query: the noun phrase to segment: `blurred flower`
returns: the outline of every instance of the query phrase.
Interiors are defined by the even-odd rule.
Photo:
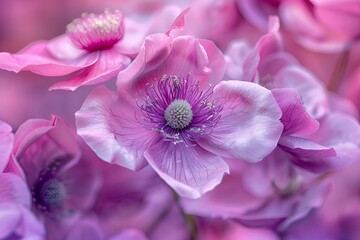
[[[31,192],[33,205],[32,209],[45,223],[47,231],[47,237],[53,239],[62,239],[66,233],[67,229],[83,212],[94,204],[96,194],[100,186],[100,180],[94,167],[91,163],[91,158],[80,148],[75,134],[60,118],[54,117],[50,121],[37,119],[26,121],[18,130],[15,135],[14,154],[19,165],[20,170],[26,179],[28,187]]]
[[[282,24],[289,33],[298,41],[303,45],[313,50],[327,52],[342,51],[350,45],[354,41],[358,40],[360,35],[360,31],[357,24],[360,20],[360,3],[356,0],[348,0],[344,1],[330,0],[296,0],[292,1],[288,0],[266,0],[268,1],[237,0],[238,5],[240,10],[246,19],[260,29],[265,31],[267,27],[267,18],[271,15],[279,15]]]

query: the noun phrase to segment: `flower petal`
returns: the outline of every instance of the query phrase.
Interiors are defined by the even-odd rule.
[[[295,88],[303,101],[305,109],[310,115],[313,119],[318,119],[325,115],[328,111],[329,106],[328,105],[327,98],[324,87],[320,83],[320,81],[316,79],[316,77],[305,69],[299,66],[293,66],[286,67],[277,73],[274,79],[273,86],[275,88]]]
[[[115,48],[101,51],[98,61],[91,66],[84,69],[74,76],[67,80],[59,82],[51,86],[49,90],[60,89],[66,90],[70,90],[74,91],[79,87],[85,85],[92,85],[101,83],[116,77],[119,72],[130,64],[131,60],[130,58],[120,53],[116,52]]]
[[[117,95],[106,88],[101,86],[97,88],[92,92],[88,96],[80,110],[76,114],[76,122],[78,134],[82,137],[91,149],[103,160],[110,163],[114,163],[133,170],[141,168],[146,164],[143,154],[148,146],[154,139],[155,132],[145,129],[139,121],[140,117],[136,106],[130,104],[120,96]]]
[[[0,121],[0,173],[2,172],[8,163],[10,155],[10,154],[12,151],[13,146],[14,136],[12,133],[12,129],[11,126],[6,123],[2,121]]]
[[[272,92],[278,104],[282,111],[282,115],[281,120],[284,126],[283,135],[288,135],[299,136],[308,135],[316,131],[319,126],[319,122],[311,118],[309,114],[305,110],[303,105],[302,105],[300,97],[297,92],[293,89],[273,89]]]
[[[225,61],[223,55],[212,41],[198,39],[192,36],[181,36],[174,38],[170,37],[165,34],[155,34],[147,37],[138,55],[132,63],[125,69],[119,73],[117,82],[118,90],[125,94],[132,93],[138,93],[146,85],[160,78],[164,75],[188,75],[190,72],[199,81],[201,86],[206,86],[210,83],[216,83],[220,81],[225,71]]]
[[[149,163],[160,176],[162,178],[181,196],[192,198],[199,198],[202,194],[211,190],[221,182],[224,173],[229,173],[229,168],[222,158],[211,153],[197,145],[187,147],[181,144],[177,145],[165,141],[161,141],[155,145],[151,147],[145,152],[145,156]]]
[[[37,42],[27,47],[27,48],[16,54],[12,54],[5,52],[0,52],[0,68],[9,71],[18,72],[23,70],[27,70],[35,73],[40,75],[49,76],[60,76],[69,74],[92,65],[98,60],[99,56],[99,52],[90,53],[82,55],[78,58],[69,60],[58,59],[49,52],[47,48],[49,42],[45,42]]]
[[[22,180],[19,176],[9,173],[4,173],[0,174],[0,203],[9,202],[16,203],[20,204],[24,206],[30,207],[30,194],[26,184],[23,179]]]
[[[280,121],[281,111],[270,91],[254,83],[237,81],[232,80],[230,81],[224,81],[215,86],[214,91],[214,98],[222,102],[223,106],[221,113],[221,119],[214,128],[211,134],[206,137],[197,140],[200,145],[209,151],[220,155],[226,157],[239,159],[250,162],[256,162],[261,160],[269,154],[276,146],[282,132],[283,127]]]

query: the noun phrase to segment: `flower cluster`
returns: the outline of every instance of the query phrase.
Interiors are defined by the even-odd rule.
[[[360,126],[358,120],[360,81],[359,37],[360,5],[356,0],[347,0],[345,5],[335,0],[276,0],[214,0],[174,1],[169,5],[160,0],[145,2],[114,1],[109,9],[102,4],[86,6],[98,10],[106,8],[102,13],[84,13],[64,27],[66,33],[47,41],[37,41],[16,53],[0,52],[0,179],[0,239],[50,239],[138,240],[287,239],[359,239],[360,214],[359,195]],[[77,0],[67,4],[82,13],[85,6]],[[35,10],[33,14],[16,20],[24,23],[36,17]]]

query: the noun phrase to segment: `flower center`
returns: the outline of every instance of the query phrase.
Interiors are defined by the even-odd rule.
[[[46,181],[41,187],[39,191],[39,196],[42,201],[43,205],[50,207],[53,207],[61,205],[64,200],[66,196],[66,190],[64,184],[58,180],[54,179],[49,179],[51,180]]]
[[[93,51],[103,49],[111,48],[115,44],[122,39],[124,29],[122,16],[119,11],[112,12],[105,10],[104,14],[83,14],[81,17],[74,20],[69,24],[67,25],[66,29],[67,33],[74,45],[78,47],[89,51]]]
[[[169,126],[174,129],[183,129],[187,127],[191,122],[193,117],[193,113],[191,109],[191,105],[185,100],[178,100],[178,99],[171,102],[171,103],[166,109],[164,115],[165,118]]]
[[[194,145],[196,140],[211,133],[213,129],[217,124],[221,116],[222,105],[217,101],[212,99],[213,91],[213,86],[211,86],[205,91],[200,91],[199,83],[193,75],[189,74],[185,76],[171,76],[165,75],[155,81],[152,85],[146,85],[145,94],[139,94],[143,99],[143,103],[138,105],[143,114],[142,125],[147,129],[158,132],[162,136],[165,141],[169,141],[174,144],[183,143],[188,146]]]

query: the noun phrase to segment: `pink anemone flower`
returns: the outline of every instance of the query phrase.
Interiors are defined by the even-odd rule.
[[[76,19],[67,26],[66,34],[60,36],[50,41],[40,41],[32,44],[23,50],[16,54],[12,54],[5,52],[0,53],[0,68],[10,71],[18,72],[24,70],[31,71],[40,75],[49,76],[61,76],[74,73],[67,81],[57,83],[49,89],[59,89],[74,90],[78,87],[84,85],[91,85],[103,82],[116,76],[119,71],[127,66],[131,61],[130,56],[136,53],[137,49],[129,45],[129,41],[122,39],[127,37],[126,30],[132,30],[126,28],[122,14],[118,11],[111,12],[107,10],[102,14],[83,14],[81,18]],[[134,36],[129,34],[131,39]]]
[[[270,91],[256,84],[237,81],[220,81],[225,71],[224,57],[211,41],[199,39],[192,36],[173,37],[166,34],[157,34],[147,37],[139,54],[132,64],[118,75],[118,92],[111,92],[103,87],[96,88],[88,97],[80,110],[76,113],[78,133],[102,160],[136,170],[148,164],[179,194],[186,197],[197,198],[220,183],[224,173],[229,173],[229,168],[223,158],[233,158],[250,162],[260,161],[274,149],[282,131],[282,126],[280,122],[281,112]]]

